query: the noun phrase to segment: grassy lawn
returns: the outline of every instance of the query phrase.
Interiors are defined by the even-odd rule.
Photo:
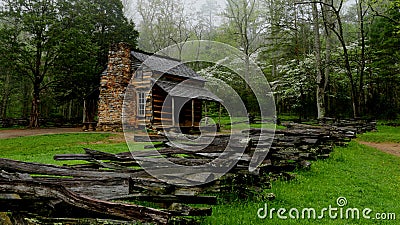
[[[314,162],[310,170],[306,171],[297,171],[296,179],[289,181],[273,181],[272,189],[261,191],[257,197],[249,200],[240,200],[229,202],[222,201],[219,205],[213,206],[213,216],[204,218],[201,224],[349,224],[399,224],[400,216],[400,158],[357,143],[353,140],[348,147],[336,147],[330,159]],[[62,164],[66,162],[57,162],[52,159],[55,154],[74,153],[83,153],[82,148],[87,147],[113,153],[129,151],[125,143],[117,143],[111,140],[116,134],[98,133],[44,135],[0,140],[0,157],[26,161],[58,164]],[[269,213],[264,220],[257,217],[257,211],[267,203],[268,211],[273,208],[277,209],[282,208],[289,210],[296,207],[300,212],[305,208],[314,208],[319,216],[323,208],[333,207],[340,208],[335,201],[340,197],[345,197],[348,203],[344,208],[344,216],[347,208],[356,208],[360,210],[360,220],[354,219],[330,219],[327,211],[324,219],[279,219],[275,211],[271,220]],[[383,126],[379,126],[379,132],[374,132],[362,135],[359,139],[366,141],[400,142],[400,128],[395,128]],[[377,213],[395,213],[397,220],[393,221],[372,220],[362,219],[362,212],[364,208],[369,208],[373,211],[369,215],[374,218]],[[263,200],[266,195],[271,192],[275,193],[276,199],[272,201]],[[144,144],[138,142],[137,149],[143,149]]]
[[[18,126],[12,126],[14,127],[10,127],[4,128],[5,127],[0,127],[0,132],[2,130],[6,130],[19,129],[23,129],[26,127]]]
[[[368,142],[372,142],[381,143],[385,142],[400,143],[400,127],[380,126],[378,126],[378,128],[379,132],[372,132],[364,134],[359,137],[359,140]]]
[[[129,151],[125,142],[116,142],[109,139],[116,136],[115,134],[105,133],[66,133],[68,134],[45,135],[32,136],[6,139],[0,139],[0,157],[30,162],[36,162],[50,164],[56,164],[60,165],[65,164],[76,163],[76,161],[54,161],[53,156],[57,154],[69,154],[84,153],[83,148],[90,148],[112,153],[116,153]],[[138,150],[142,150],[145,143],[137,143]]]
[[[244,122],[249,119],[242,117],[236,118],[238,117],[234,117],[224,116],[219,119],[218,117],[212,117],[213,121],[217,124],[219,120],[220,121],[221,127],[221,131],[224,132],[230,132],[231,129],[235,130],[239,130],[251,128],[255,128],[276,129],[285,129],[285,127],[280,125],[277,125],[271,122],[272,123],[256,123],[248,125],[248,124]],[[235,123],[232,126],[231,123]]]

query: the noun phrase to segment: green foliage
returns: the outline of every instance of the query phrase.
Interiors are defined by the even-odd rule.
[[[142,19],[140,29],[139,47],[143,50],[150,52],[156,52],[169,46],[185,42],[188,40],[191,34],[189,30],[189,17],[184,9],[184,3],[180,0],[137,0],[137,10]]]
[[[61,115],[72,110],[75,117],[80,117],[83,97],[99,86],[99,74],[106,68],[108,48],[111,43],[125,41],[136,47],[138,34],[133,23],[124,16],[122,0],[29,0],[0,0],[2,7],[0,15],[0,117],[28,117],[34,95],[38,96],[42,116]],[[315,59],[313,55],[315,48],[311,4],[299,4],[294,0],[251,0],[228,0],[229,4],[221,14],[225,19],[219,24],[214,20],[215,4],[210,3],[198,13],[201,19],[188,12],[180,0],[140,0],[137,9],[142,16],[140,47],[152,51],[180,42],[203,37],[232,45],[244,53],[243,61],[251,59],[261,66],[267,78],[279,87],[275,91],[278,112],[295,113],[303,117],[314,117],[316,113]],[[399,0],[384,0],[358,1],[362,6],[348,2],[336,16],[331,9],[338,9],[341,0],[328,7],[328,12],[319,6],[319,10],[322,61],[321,70],[329,69],[329,81],[324,92],[328,116],[349,117],[353,112],[352,102],[357,103],[361,116],[371,116],[395,119],[399,111],[400,74],[399,53],[400,5]],[[244,81],[225,68],[215,68],[207,62],[194,63],[194,69],[199,70],[210,67],[213,76],[225,81],[236,90],[252,113],[258,111],[255,97],[245,89]],[[362,55],[362,44],[361,19],[364,25],[363,33],[366,37],[366,52]],[[332,30],[339,31],[338,16],[344,32],[339,39]],[[345,62],[344,45],[348,54],[349,67]],[[210,49],[210,55],[214,54],[215,49]],[[243,65],[244,74],[248,70]],[[332,56],[327,59],[328,52]]]
[[[292,99],[296,102],[293,106],[294,108],[301,107],[300,99],[302,94],[308,93],[314,91],[315,81],[313,78],[314,74],[315,74],[314,61],[315,60],[313,55],[308,55],[305,59],[299,62],[297,60],[293,60],[289,61],[287,65],[282,65],[278,68],[283,77],[279,81],[279,87],[278,91],[282,96],[282,98],[287,99]]]
[[[348,4],[349,7],[343,7],[338,14],[329,16],[333,9],[339,9],[339,4],[346,1],[334,1],[332,6],[326,4],[327,9],[319,8],[322,63],[321,71],[329,74],[325,92],[325,99],[327,116],[334,116],[347,117],[352,116],[352,111],[357,111],[362,116],[373,116],[385,118],[395,118],[400,104],[394,96],[398,96],[398,51],[393,50],[398,46],[396,34],[396,29],[400,20],[398,13],[398,1],[377,0],[379,1],[356,1],[360,4]],[[310,65],[309,83],[313,83],[316,76],[314,61],[309,59],[316,47],[313,41],[314,37],[310,10],[311,4],[296,5],[295,9],[289,6],[291,1],[277,5],[273,4],[279,0],[268,0],[268,9],[276,9],[271,15],[276,16],[270,21],[270,41],[258,60],[263,60],[263,69],[269,79],[273,82],[273,86],[288,82],[288,86],[277,90],[276,94],[279,112],[295,112],[302,116],[315,115],[316,107],[311,107],[316,103],[315,92],[316,86],[311,88],[310,97],[299,98],[302,94],[299,88],[307,73],[299,68],[296,72],[295,68],[303,63]],[[297,79],[287,79],[288,73],[294,74]],[[366,36],[366,44],[364,50],[362,36]],[[280,14],[284,11],[288,12],[285,17]],[[284,18],[292,18],[292,22]],[[339,18],[342,24],[337,24]],[[381,38],[371,38],[377,35]],[[278,70],[285,67],[290,69]],[[354,110],[352,102],[355,106]]]
[[[120,0],[107,1],[99,0],[94,1],[78,0],[63,1],[61,12],[65,13],[66,17],[62,22],[62,28],[64,32],[62,43],[60,47],[60,54],[56,62],[56,71],[57,81],[54,89],[58,100],[64,102],[73,99],[81,99],[99,86],[99,74],[106,68],[109,47],[111,43],[126,42],[136,48],[136,41],[138,34],[133,23],[128,21],[123,14],[123,7]]]
[[[100,73],[106,68],[109,45],[118,42],[126,42],[135,47],[138,33],[135,29],[135,25],[124,16],[121,0],[97,0],[93,1],[85,0],[32,0],[28,1],[20,0],[1,0],[3,6],[0,13],[1,24],[0,29],[1,53],[0,68],[7,68],[7,73],[16,75],[11,89],[21,89],[18,82],[22,82],[25,90],[22,96],[30,96],[33,88],[33,98],[38,99],[32,103],[37,109],[41,103],[41,109],[49,111],[55,109],[54,105],[74,100],[82,101],[83,97],[99,86]],[[15,104],[21,105],[20,101],[15,101]],[[29,99],[22,103],[26,105]],[[19,93],[13,93],[11,97]]]
[[[60,36],[57,28],[59,21],[56,15],[57,8],[53,1],[31,1],[27,2],[19,0],[17,1],[5,1],[5,6],[1,13],[1,20],[5,22],[0,32],[2,40],[2,51],[7,52],[6,58],[9,63],[13,63],[13,69],[19,72],[21,76],[27,76],[33,80],[38,79],[39,85],[44,78],[52,64],[51,64],[56,56],[54,54],[57,48],[57,43]]]
[[[400,103],[397,97],[400,92],[399,86],[397,85],[400,81],[400,67],[399,63],[400,53],[393,49],[397,49],[400,44],[400,35],[396,31],[396,25],[387,19],[385,18],[377,17],[370,26],[369,40],[368,43],[372,49],[372,60],[369,65],[370,69],[369,84],[368,88],[373,97],[368,106],[373,114],[377,115],[381,118],[389,119],[393,119],[397,116]],[[390,12],[391,16],[400,18],[400,12],[394,10]]]
[[[314,55],[308,55],[301,61],[294,59],[287,62],[287,64],[278,66],[279,73],[281,74],[281,77],[276,83],[277,88],[275,90],[278,95],[289,105],[288,109],[295,112],[299,112],[304,115],[307,111],[306,108],[308,105],[307,99],[315,95],[316,83],[314,76],[315,76],[314,59]]]
[[[208,64],[209,63],[202,65],[204,68],[197,72],[202,76],[208,79],[207,85],[212,86],[211,90],[223,90],[223,86],[219,85],[218,86],[219,82],[212,82],[215,80],[220,80],[226,84],[236,92],[240,97],[246,107],[248,112],[254,115],[259,115],[259,103],[256,98],[256,97],[252,91],[247,89],[245,80],[238,74],[230,68],[223,66],[215,64]],[[210,109],[214,112],[219,112],[219,105],[212,103]],[[220,94],[225,94],[230,93],[221,91]],[[236,69],[236,66],[236,64],[231,67]],[[237,62],[235,60],[231,63],[235,64]],[[223,113],[225,114],[227,113],[224,108]],[[243,68],[237,68],[239,71]],[[227,99],[231,96],[225,96]],[[240,63],[241,66],[244,63]]]
[[[235,29],[233,25],[228,23],[221,27],[218,27],[215,32],[215,36],[213,40],[219,42],[227,44],[234,47],[239,47],[238,45],[237,38],[232,38],[232,34],[236,33],[235,32]]]
[[[391,3],[391,4],[389,8],[391,12],[398,12],[400,8],[400,1],[398,0],[393,0],[389,2]],[[392,23],[393,22],[396,28],[397,34],[400,34],[400,18],[397,14],[397,16],[393,17]]]

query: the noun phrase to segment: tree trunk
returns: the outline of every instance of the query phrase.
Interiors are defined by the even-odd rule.
[[[349,61],[349,57],[347,52],[347,48],[344,48],[345,56],[345,61],[347,73],[347,77],[348,76],[350,80],[351,92],[351,96],[353,113],[353,117],[356,118],[357,118],[359,114],[358,111],[357,95],[356,84],[354,81],[354,79],[351,71],[351,67]]]
[[[244,76],[245,84],[245,90],[249,92],[250,92],[250,84],[249,86],[250,76],[249,72],[250,68],[250,57],[249,53],[246,52],[245,59],[245,72],[244,74],[245,78]]]
[[[32,91],[29,83],[24,79],[23,82],[23,84],[21,84],[21,89],[23,90],[22,95],[22,103],[23,105],[21,113],[22,113],[22,117],[25,119],[28,119],[30,116],[30,99]]]
[[[72,116],[72,109],[73,103],[72,105],[72,100],[70,100],[69,105],[68,109],[69,107],[68,114],[68,120],[71,120]]]
[[[343,56],[344,64],[346,72],[346,76],[349,78],[351,87],[351,99],[353,115],[355,117],[359,117],[358,104],[357,85],[354,80],[352,69],[344,35],[343,26],[341,18],[341,10],[343,6],[344,0],[339,1],[339,8],[334,7],[332,0],[330,0],[328,4],[326,0],[324,6],[331,8],[331,13],[334,13],[336,23],[325,20],[325,26],[328,23],[329,28],[337,37],[343,49]]]
[[[9,100],[10,94],[11,96],[10,77],[11,75],[7,72],[5,81],[3,87],[3,96],[1,108],[1,117],[3,120],[7,119],[7,112]]]
[[[306,117],[304,116],[303,118],[303,114],[305,114],[305,98],[303,90],[303,88],[304,87],[300,86],[300,109],[301,111],[299,113],[299,121],[301,124],[302,119]]]
[[[43,82],[44,76],[41,71],[42,63],[43,43],[40,41],[36,43],[35,65],[35,66],[33,74],[33,95],[32,104],[29,127],[32,128],[38,128],[39,126],[39,107],[40,101],[41,83]],[[43,34],[43,30],[39,30],[37,34],[36,35],[38,40],[42,40]]]
[[[365,103],[363,102],[365,101],[364,96],[364,89],[363,91],[364,84],[364,80],[365,72],[364,72],[366,64],[365,53],[366,44],[365,43],[365,37],[364,22],[363,1],[364,0],[358,0],[358,5],[357,9],[358,13],[358,19],[360,27],[361,50],[360,62],[360,66],[359,70],[360,72],[358,100],[358,112],[363,115]]]
[[[343,49],[343,54],[346,72],[346,74],[348,77],[350,81],[351,89],[351,98],[352,102],[353,116],[354,118],[358,117],[358,109],[357,105],[358,100],[357,95],[357,89],[355,81],[354,83],[354,78],[352,73],[352,69],[350,63],[350,59],[348,54],[348,50],[346,44],[344,36],[342,20],[341,21],[340,9],[338,10],[335,9],[334,11],[336,15],[338,29],[339,31],[332,29],[332,30],[337,36],[340,42]]]
[[[32,103],[31,113],[30,118],[30,122],[29,127],[32,128],[38,128],[39,126],[39,113],[40,95],[40,90],[39,85],[35,84],[34,87]]]
[[[326,37],[325,44],[325,56],[324,83],[323,81],[324,89],[325,92],[329,81],[330,71],[331,55],[332,39],[331,32],[326,24],[330,24],[332,19],[332,15],[328,8],[327,4],[329,4],[328,0],[324,0],[325,4],[322,4],[321,7],[324,19],[325,39]],[[330,112],[329,98],[330,97],[326,98],[327,102],[325,105],[326,109],[325,116],[327,112]]]
[[[312,6],[313,21],[314,29],[314,51],[316,67],[316,75],[317,89],[316,93],[317,105],[317,113],[318,119],[325,117],[325,111],[326,113],[325,104],[325,80],[323,77],[321,67],[322,62],[321,58],[321,54],[320,33],[319,18],[317,6],[317,3],[313,3]]]

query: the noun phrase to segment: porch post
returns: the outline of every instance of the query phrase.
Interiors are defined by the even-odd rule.
[[[205,126],[209,125],[208,124],[208,113],[207,109],[208,111],[207,106],[207,101],[204,101],[204,108],[205,116],[204,114],[205,120]]]
[[[194,114],[195,106],[195,101],[196,100],[192,99],[192,127],[194,127],[195,117],[195,112]]]
[[[221,126],[221,119],[222,109],[222,105],[223,104],[219,103],[219,117],[218,122],[220,128]]]
[[[175,100],[173,96],[171,96],[171,110],[172,116],[171,114],[172,118],[172,126],[175,127]]]

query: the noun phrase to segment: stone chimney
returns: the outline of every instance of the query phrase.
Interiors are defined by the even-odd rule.
[[[111,45],[108,56],[108,63],[106,71],[103,72],[100,82],[100,93],[98,105],[98,122],[97,129],[104,131],[118,131],[122,130],[122,109],[125,91],[128,85],[132,75],[131,66],[131,45],[125,43]]]

